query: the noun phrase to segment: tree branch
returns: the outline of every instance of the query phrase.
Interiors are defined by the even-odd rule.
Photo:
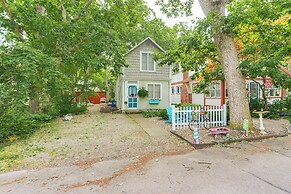
[[[84,9],[88,8],[89,6],[93,1],[94,0],[88,0],[85,4],[83,8]],[[80,18],[81,17],[80,14],[76,16],[75,15],[74,21],[78,21]]]
[[[4,8],[5,11],[9,19],[12,21],[15,33],[16,33],[17,37],[21,39],[22,40],[24,39],[20,31],[20,29],[16,22],[15,22],[12,14],[6,2],[4,1],[6,0],[0,0],[1,3]]]

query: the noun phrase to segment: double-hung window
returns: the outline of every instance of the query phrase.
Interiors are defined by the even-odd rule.
[[[161,84],[147,84],[147,86],[149,94],[149,98],[156,99],[161,99]]]
[[[209,88],[209,93],[205,95],[207,96],[205,97],[212,98],[220,98],[221,96],[221,87],[219,83],[213,83],[209,86],[208,90]]]
[[[156,70],[155,63],[155,62],[153,58],[152,53],[148,52],[141,52],[141,65],[140,70],[143,71],[149,71],[154,72]]]
[[[268,97],[280,97],[280,87],[277,87],[273,85],[269,88],[264,89],[266,90],[266,93]]]

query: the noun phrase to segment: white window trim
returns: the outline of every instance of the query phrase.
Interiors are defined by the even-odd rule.
[[[160,99],[161,101],[162,97],[162,84],[160,83],[147,83],[147,87],[146,85],[147,88],[146,88],[148,91],[148,85],[160,85],[160,98],[150,98],[149,96],[149,99]]]
[[[267,97],[272,98],[281,97],[281,87],[279,87],[281,86],[277,87],[273,85],[269,88],[265,88],[265,92],[267,96]],[[274,95],[269,95],[271,94],[271,90],[278,90],[279,91],[278,96]]]
[[[210,92],[209,94],[205,94],[205,97],[211,99],[217,99],[221,98],[221,93],[222,95],[221,88],[221,83],[210,83],[212,84],[208,87],[210,87],[214,86],[215,88],[214,89],[210,89],[215,91],[215,96],[211,96],[211,91]],[[216,90],[217,91],[216,89],[218,89],[216,87],[219,87],[220,94],[219,95],[218,97]]]
[[[156,63],[154,60],[154,70],[143,70],[142,67],[142,54],[152,54],[155,52],[152,52],[140,51],[140,71],[143,72],[156,72]]]

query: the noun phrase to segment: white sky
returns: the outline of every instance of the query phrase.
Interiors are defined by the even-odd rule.
[[[204,17],[204,14],[199,4],[198,0],[195,0],[194,3],[192,10],[192,13],[193,15],[189,17],[185,17],[171,18],[167,18],[167,16],[163,14],[160,10],[160,6],[155,5],[155,0],[145,0],[146,3],[147,1],[148,6],[153,9],[156,14],[157,17],[162,19],[166,24],[167,25],[171,27],[175,25],[176,23],[181,22],[189,22],[197,17],[201,17],[200,18]]]

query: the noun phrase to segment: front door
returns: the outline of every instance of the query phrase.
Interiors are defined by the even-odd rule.
[[[131,109],[137,109],[138,105],[137,96],[137,86],[135,85],[130,85],[128,88],[128,108]]]

